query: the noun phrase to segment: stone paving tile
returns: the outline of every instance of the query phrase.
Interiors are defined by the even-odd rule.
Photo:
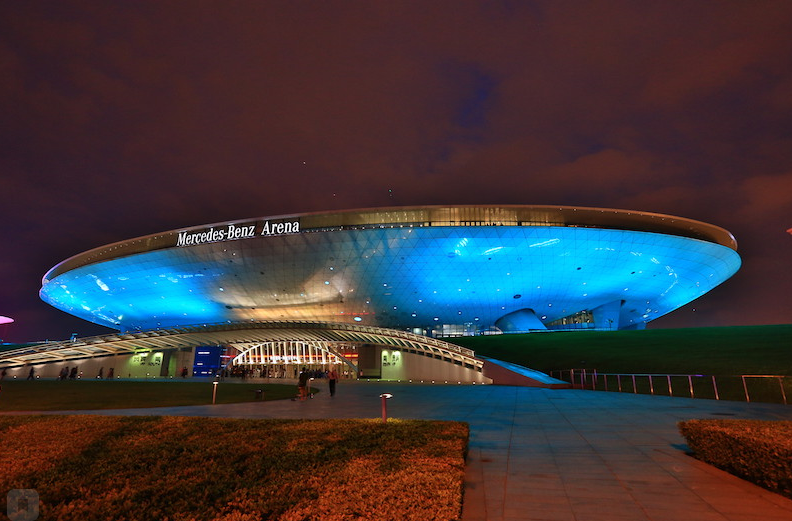
[[[730,514],[728,518],[731,521],[788,521],[789,518],[787,514],[774,515],[774,513],[764,512],[758,515],[755,511],[754,513],[744,514]]]
[[[586,512],[576,514],[575,521],[648,521],[651,519],[642,512],[631,512],[627,513],[613,512]]]
[[[704,511],[690,512],[675,508],[668,508],[649,511],[646,512],[646,516],[652,521],[748,521],[726,517],[715,511]],[[750,521],[763,521],[763,518],[755,518]]]
[[[599,484],[590,484],[586,486],[581,486],[565,487],[566,494],[572,501],[572,498],[582,500],[591,499],[614,500],[619,500],[625,497],[629,497],[629,491],[622,487],[617,485],[607,485],[599,486]],[[630,501],[634,502],[632,497]]]
[[[718,511],[708,502],[700,498],[692,498],[688,497],[676,500],[673,496],[660,498],[645,494],[633,494],[632,496],[636,504],[647,512],[667,511],[672,508],[680,512],[684,512],[690,515],[695,514],[694,517],[701,513],[708,512],[713,513]]]
[[[714,509],[726,515],[731,514],[756,514],[760,512],[764,515],[780,515],[785,512],[789,513],[789,509],[784,509],[761,498],[727,497],[721,496],[714,500],[708,500]]]
[[[563,506],[537,502],[524,509],[512,509],[508,510],[509,516],[504,518],[504,521],[578,521],[570,507],[566,505]],[[495,518],[487,518],[491,520]]]
[[[566,493],[544,493],[528,492],[522,494],[510,493],[506,495],[509,506],[525,508],[528,509],[534,507],[538,504],[551,505],[562,505],[569,506],[569,499]]]
[[[548,478],[530,478],[520,481],[520,488],[529,491],[539,494],[554,495],[566,495],[565,489],[562,480],[557,477],[552,477]]]

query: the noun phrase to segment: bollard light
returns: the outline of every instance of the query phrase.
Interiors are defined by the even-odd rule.
[[[213,396],[212,400],[213,406],[216,402],[216,394],[218,383],[219,382],[215,380],[214,382],[213,380],[213,392],[212,396]]]
[[[393,397],[393,395],[389,393],[382,393],[384,394],[380,394],[382,406],[382,421],[383,423],[387,423],[387,400]]]

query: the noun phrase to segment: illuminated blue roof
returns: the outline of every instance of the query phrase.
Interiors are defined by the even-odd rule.
[[[360,323],[375,326],[456,334],[483,330],[572,329],[635,329],[701,296],[733,275],[741,265],[733,237],[721,228],[676,217],[618,210],[524,206],[472,206],[393,208],[285,216],[213,224],[147,236],[99,248],[64,261],[44,276],[41,299],[60,309],[89,321],[127,331],[245,320],[307,320]]]

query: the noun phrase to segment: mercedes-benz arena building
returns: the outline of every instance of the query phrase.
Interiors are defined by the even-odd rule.
[[[130,357],[152,352],[178,351],[183,357],[167,366],[185,364],[184,346],[167,344],[172,331],[204,331],[208,345],[234,346],[232,364],[254,365],[268,372],[276,365],[288,375],[293,364],[346,363],[346,369],[379,378],[439,375],[474,382],[482,370],[474,354],[444,343],[441,355],[429,344],[438,337],[535,331],[637,329],[710,291],[737,272],[741,262],[733,235],[721,228],[693,220],[659,214],[609,209],[537,206],[427,206],[381,208],[287,215],[218,223],[154,234],[96,248],[63,261],[45,274],[40,297],[55,307],[92,322],[120,330]],[[162,337],[162,346],[143,343],[136,349],[135,340]],[[413,342],[427,347],[406,346]]]

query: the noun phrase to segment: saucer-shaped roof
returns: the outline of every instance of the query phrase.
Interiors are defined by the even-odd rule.
[[[40,296],[53,306],[91,321],[126,331],[248,320],[314,320],[357,323],[401,329],[443,330],[452,334],[491,329],[610,329],[640,327],[704,294],[734,274],[741,265],[733,236],[722,228],[697,221],[660,214],[609,209],[537,206],[431,206],[366,209],[276,216],[211,224],[149,235],[96,248],[63,261],[45,275]]]

